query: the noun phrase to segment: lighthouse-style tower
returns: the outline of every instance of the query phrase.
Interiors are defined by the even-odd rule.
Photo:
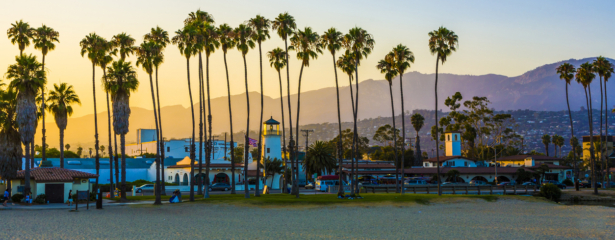
[[[446,132],[445,133],[445,148],[446,156],[461,156],[461,135],[460,137],[461,132],[457,131],[448,131]]]
[[[282,160],[281,147],[281,133],[279,127],[280,123],[272,118],[264,122],[263,140],[264,138],[262,149],[263,149],[262,153],[263,159],[269,157],[272,159],[277,158],[278,160]]]

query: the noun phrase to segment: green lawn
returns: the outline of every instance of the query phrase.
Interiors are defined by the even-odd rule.
[[[319,205],[342,204],[360,204],[383,203],[411,203],[428,204],[433,201],[443,200],[466,199],[482,199],[488,201],[496,201],[498,197],[491,195],[448,195],[438,196],[434,194],[404,194],[406,195],[379,193],[375,194],[367,193],[360,195],[364,198],[351,200],[347,199],[337,199],[337,196],[333,194],[321,194],[315,195],[303,194],[297,199],[294,195],[282,194],[277,194],[261,195],[261,197],[255,197],[251,194],[249,199],[244,198],[244,194],[234,194],[212,195],[207,199],[203,199],[202,195],[195,195],[195,202],[200,203],[235,204],[266,205],[274,206],[295,205]],[[136,196],[127,198],[132,201],[147,200],[154,200],[155,196]],[[187,194],[182,196],[184,202],[188,201],[189,197]],[[171,196],[162,196],[163,201],[167,201]],[[117,197],[112,200],[119,200]]]

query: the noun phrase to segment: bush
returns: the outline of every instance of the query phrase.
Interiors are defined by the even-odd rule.
[[[566,185],[567,186],[574,186],[574,185],[573,181],[569,179],[565,179],[562,183]]]
[[[41,204],[45,204],[46,202],[46,196],[45,194],[41,194],[37,196],[34,200],[35,203]]]
[[[554,184],[544,184],[540,189],[540,195],[550,200],[555,201],[559,201],[559,200],[561,196],[561,190]]]
[[[13,203],[17,203],[21,202],[21,201],[24,197],[24,195],[22,194],[16,194],[12,195],[11,199]]]

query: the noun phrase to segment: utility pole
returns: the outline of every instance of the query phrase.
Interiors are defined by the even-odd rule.
[[[302,129],[301,132],[303,132],[303,137],[304,135],[306,139],[305,152],[305,159],[307,159],[308,144],[309,134],[310,133],[315,131],[311,129]],[[307,171],[305,168],[305,163],[304,166],[304,170],[306,178],[306,183],[304,184],[308,184],[307,183],[308,178]]]

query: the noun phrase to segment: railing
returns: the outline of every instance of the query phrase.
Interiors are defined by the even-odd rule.
[[[531,190],[533,193],[537,192],[537,185],[529,186],[528,185],[522,186],[523,185],[505,186],[501,188],[490,185],[488,186],[471,186],[467,185],[465,186],[442,186],[440,187],[443,194],[475,194],[479,195],[484,194],[494,194],[494,190],[498,194],[506,195],[529,194]],[[406,185],[404,188],[406,193],[425,193],[429,194],[438,192],[438,188],[437,185],[420,185],[410,186]],[[396,185],[380,185],[378,186],[363,186],[362,188],[367,192],[375,193],[378,192],[385,192],[387,193],[396,192]]]

